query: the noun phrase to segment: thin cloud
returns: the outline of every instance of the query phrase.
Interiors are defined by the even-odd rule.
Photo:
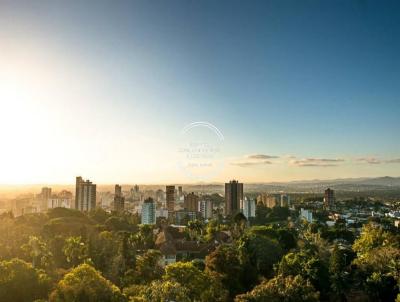
[[[278,156],[268,155],[264,154],[256,154],[252,155],[248,155],[247,158],[249,159],[262,160],[275,159],[280,157]]]
[[[291,160],[289,163],[292,165],[300,167],[333,167],[337,166],[341,163],[344,162],[344,159],[339,159],[319,158],[304,158],[306,159]]]
[[[382,162],[381,160],[375,157],[365,157],[361,158],[357,158],[356,160],[361,163],[369,164],[374,165],[381,164]]]
[[[273,164],[273,162],[269,160],[278,158],[280,157],[271,155],[263,154],[253,154],[251,155],[246,155],[239,158],[234,159],[231,163],[231,165],[242,167],[252,167],[268,165]]]
[[[395,158],[397,159],[393,159],[385,161],[385,163],[400,163],[400,158]]]
[[[231,165],[239,166],[240,167],[244,167],[259,166],[272,164],[272,162],[270,161],[265,160],[263,161],[256,161],[238,162],[232,162]]]

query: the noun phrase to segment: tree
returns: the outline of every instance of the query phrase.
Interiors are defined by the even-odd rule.
[[[77,237],[70,237],[65,240],[65,244],[63,248],[63,251],[66,257],[68,262],[73,266],[75,266],[83,262],[87,257],[87,247],[83,241],[82,243],[82,240],[80,236],[75,236]]]
[[[29,239],[28,243],[23,245],[22,248],[28,254],[31,259],[33,267],[42,268],[44,269],[52,265],[52,254],[43,240],[36,236],[30,236]]]
[[[105,221],[105,225],[109,231],[135,231],[137,230],[137,226],[132,224],[127,221],[127,219],[123,219],[126,217],[111,216]]]
[[[390,236],[389,233],[384,231],[382,227],[374,225],[370,223],[365,225],[364,225],[361,232],[361,236],[354,242],[353,246],[353,250],[357,253],[359,257],[363,257],[371,250],[378,247],[382,246],[386,242],[387,242]]]
[[[309,280],[314,287],[321,292],[321,295],[326,295],[329,290],[330,285],[329,274],[328,269],[324,263],[324,262],[319,259],[317,254],[315,254],[310,251],[301,250],[303,251],[297,252],[289,253],[284,256],[279,263],[277,267],[277,274],[284,277],[293,276],[299,275],[306,280]]]
[[[51,294],[49,300],[51,302],[69,302],[82,301],[93,302],[97,301],[108,302],[124,302],[126,299],[117,287],[105,278],[96,270],[91,266],[87,264],[81,264],[65,275],[63,279],[59,281],[55,289]]]
[[[46,274],[42,271],[34,268],[29,264],[19,259],[13,259],[10,261],[4,261],[0,262],[0,296],[2,301],[26,302],[30,302],[36,299],[46,298],[50,287],[50,281]]]
[[[105,224],[106,220],[110,217],[110,213],[109,215],[104,209],[97,207],[96,208],[90,211],[89,213],[89,217],[90,217],[95,221],[100,224]]]
[[[54,263],[54,266],[58,268],[66,268],[68,267],[68,263],[66,259],[66,257],[63,251],[63,246],[64,248],[65,241],[64,237],[60,235],[56,235],[47,240],[47,244],[50,251],[52,255],[52,259]]]
[[[373,249],[368,253],[363,256],[365,257],[355,259],[354,262],[358,267],[361,270],[367,274],[370,274],[375,271],[391,275],[400,281],[400,249],[394,247],[388,246]]]
[[[354,260],[353,263],[357,269],[358,282],[364,285],[364,289],[368,294],[370,296],[377,300],[386,301],[393,301],[392,297],[396,295],[399,289],[398,284],[400,284],[400,250],[397,248],[389,245],[372,249],[361,257]]]
[[[273,272],[273,265],[278,262],[282,255],[282,250],[277,242],[265,236],[251,233],[242,237],[239,241],[239,245],[241,253],[245,253],[251,264],[256,268],[257,272],[265,277],[271,276]]]
[[[223,301],[226,295],[218,279],[214,278],[206,272],[201,271],[191,262],[179,262],[169,265],[165,268],[166,274],[162,277],[166,281],[176,282],[188,289],[188,297],[193,301],[202,301],[206,302],[210,301]]]
[[[289,215],[290,215],[289,208],[285,207],[276,206],[274,207],[273,207],[271,212],[267,217],[269,222],[279,221],[283,221],[288,219]]]
[[[217,278],[221,278],[220,279],[223,285],[229,292],[230,296],[233,297],[237,294],[243,291],[243,287],[240,281],[242,273],[242,269],[239,257],[239,253],[237,249],[233,246],[225,245],[220,245],[216,250],[209,254],[206,258],[206,271]]]
[[[393,276],[381,273],[382,272],[374,272],[367,278],[365,286],[367,294],[372,298],[372,301],[394,301],[399,292],[396,281]]]
[[[254,223],[257,225],[265,225],[268,221],[268,217],[271,212],[271,209],[267,207],[263,204],[262,203],[258,203],[256,207],[256,216],[254,220]]]
[[[157,280],[152,282],[150,286],[145,289],[142,295],[143,301],[150,302],[189,302],[193,301],[189,298],[188,289],[178,283],[169,281],[163,281]]]
[[[330,258],[329,268],[329,272],[331,277],[331,289],[337,296],[340,301],[344,301],[346,300],[345,296],[345,292],[349,281],[348,274],[345,269],[347,265],[346,253],[345,250],[341,249],[336,245],[335,245]]]
[[[135,270],[131,270],[127,272],[127,280],[131,279],[130,283],[141,284],[147,284],[156,279],[160,279],[163,273],[163,269],[160,265],[161,253],[157,250],[148,250],[142,255],[137,256]]]
[[[270,280],[264,282],[257,286],[250,292],[240,295],[235,298],[235,302],[262,302],[266,301],[271,302],[296,302],[300,301],[307,302],[315,302],[319,301],[319,294],[310,283],[300,276],[290,276],[286,277],[278,276]]]
[[[188,222],[188,226],[190,238],[193,240],[198,238],[200,234],[201,236],[203,232],[203,225],[201,221],[196,219],[196,220]]]
[[[208,284],[206,277],[203,272],[197,269],[192,263],[188,262],[179,262],[166,266],[165,270],[165,274],[162,278],[165,280],[179,283],[187,288],[189,296],[192,300],[199,300],[199,298],[204,291],[207,290]]]
[[[125,262],[126,269],[134,269],[136,262],[136,247],[129,234],[130,233],[123,233],[122,236],[122,240],[120,250],[120,252]]]
[[[288,251],[292,249],[296,248],[297,244],[296,235],[295,236],[294,232],[290,231],[287,229],[282,228],[277,230],[277,238],[280,245],[283,250],[287,252]]]
[[[130,241],[135,245],[135,249],[138,250],[146,250],[154,248],[155,241],[153,231],[153,226],[149,225],[140,225],[139,231],[135,234],[131,236]]]

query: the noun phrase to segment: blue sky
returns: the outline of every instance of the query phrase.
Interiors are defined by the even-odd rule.
[[[66,182],[76,174],[85,174],[102,182],[145,182],[186,181],[186,177],[163,163],[174,158],[167,150],[175,150],[180,143],[178,132],[188,123],[205,120],[219,128],[225,139],[221,157],[225,158],[225,169],[213,181],[235,177],[247,181],[265,181],[316,178],[398,175],[398,166],[393,162],[400,157],[399,127],[400,63],[400,2],[394,1],[83,1],[1,1],[0,8],[1,59],[3,79],[22,82],[35,93],[27,93],[22,101],[13,94],[14,103],[21,102],[21,106],[10,106],[8,86],[4,83],[1,102],[8,103],[9,118],[24,112],[31,119],[23,118],[22,130],[13,134],[31,137],[33,145],[46,134],[46,142],[35,145],[36,153],[27,157],[21,152],[18,158],[25,158],[17,169],[11,164],[0,178],[0,182]],[[232,161],[245,161],[255,154],[278,156],[269,164],[231,165]],[[300,165],[296,162],[309,159],[341,159],[334,165]],[[70,147],[53,154],[49,150],[60,143],[60,136]],[[11,149],[3,154],[3,162],[9,162],[15,151]],[[33,169],[21,180],[21,172],[28,163]],[[52,159],[48,166],[30,164],[47,158]],[[12,170],[19,171],[9,180]]]

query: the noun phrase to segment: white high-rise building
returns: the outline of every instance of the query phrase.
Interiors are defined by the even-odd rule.
[[[256,216],[256,202],[254,199],[250,199],[246,197],[245,198],[242,204],[242,209],[241,209],[243,214],[247,219]]]
[[[76,177],[76,182],[75,205],[75,209],[82,211],[89,211],[95,208],[96,206],[96,184],[92,184],[89,180],[85,181],[80,177]]]
[[[155,224],[156,222],[156,205],[153,199],[151,198],[149,198],[144,201],[142,206],[141,223],[144,224]]]
[[[314,222],[313,221],[313,213],[311,211],[301,208],[300,211],[300,217],[310,223]]]
[[[199,202],[199,211],[204,219],[208,219],[212,218],[213,213],[212,212],[213,208],[213,204],[211,200],[202,200],[200,201]]]

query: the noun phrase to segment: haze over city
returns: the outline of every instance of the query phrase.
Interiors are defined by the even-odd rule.
[[[121,1],[115,5],[108,1],[0,1],[0,81],[1,119],[0,184],[73,183],[75,175],[88,175],[98,183],[158,183],[223,182],[235,175],[245,182],[261,182],[359,177],[399,176],[400,158],[398,132],[399,128],[400,64],[398,1],[387,1],[382,5],[376,1],[324,1],[319,2],[259,1],[248,3],[236,1]],[[212,173],[193,178],[179,168],[182,128],[194,122],[207,122],[219,129],[224,138],[218,147],[219,168]]]

